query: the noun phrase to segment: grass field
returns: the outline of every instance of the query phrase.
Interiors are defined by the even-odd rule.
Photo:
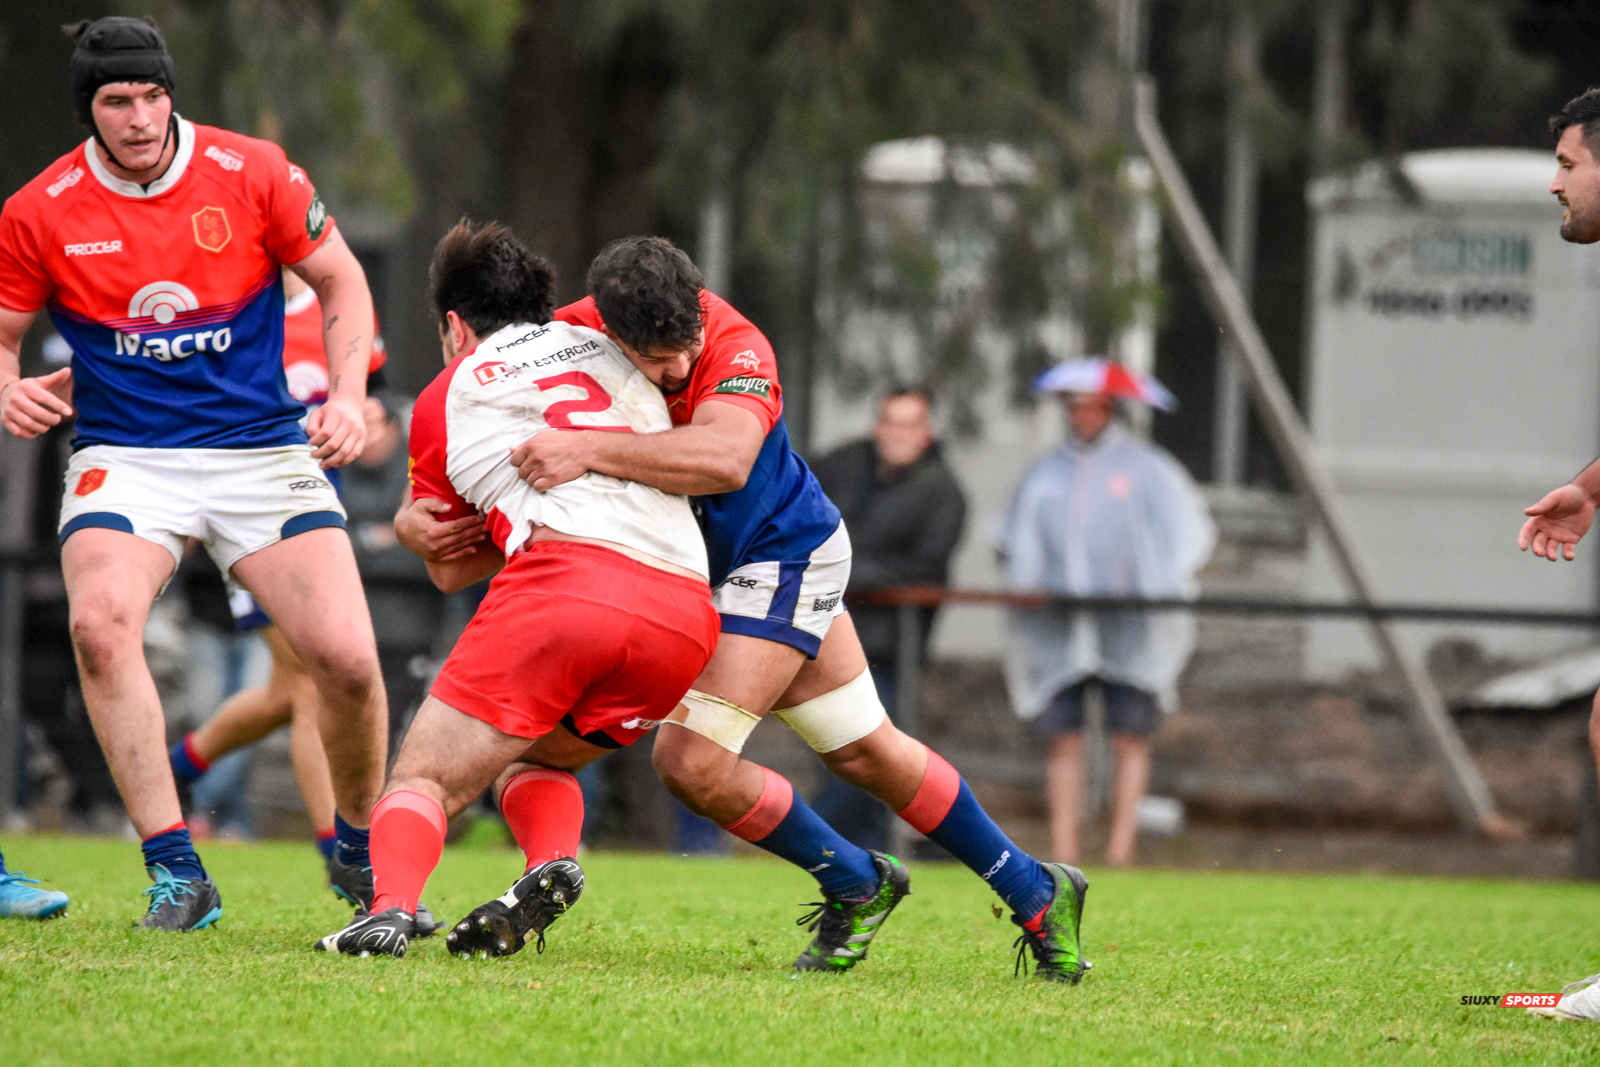
[[[996,919],[984,887],[961,867],[913,865],[914,894],[887,924],[868,961],[846,976],[793,976],[788,965],[803,945],[795,904],[813,898],[805,876],[767,859],[696,860],[613,853],[587,857],[588,889],[576,909],[554,926],[547,953],[468,963],[450,957],[439,939],[418,944],[404,960],[359,960],[310,952],[313,938],[339,927],[350,912],[323,889],[310,845],[276,843],[209,847],[205,857],[224,894],[226,917],[214,932],[161,936],[129,929],[140,908],[136,845],[108,840],[14,835],[0,840],[8,862],[72,892],[70,917],[49,923],[0,922],[0,1059],[9,1064],[226,1063],[528,1063],[553,1054],[566,1067],[619,1063],[1203,1063],[1274,1062],[1592,1063],[1600,1059],[1600,1025],[1539,1020],[1514,1009],[1461,1006],[1462,995],[1546,992],[1600,968],[1599,889],[1579,885],[1390,878],[1091,871],[1084,946],[1096,969],[1077,989],[1012,977],[1012,925]],[[450,920],[505,888],[521,857],[506,849],[449,849],[426,899]]]

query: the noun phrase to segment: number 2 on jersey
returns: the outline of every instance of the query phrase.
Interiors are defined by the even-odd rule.
[[[574,413],[597,413],[607,411],[613,404],[613,399],[593,377],[582,371],[572,371],[536,380],[534,384],[542,391],[568,385],[584,390],[585,395],[581,398],[558,401],[549,405],[544,412],[544,421],[548,427],[574,430],[585,429],[630,433],[634,432],[630,426],[577,425],[572,422],[570,416]]]

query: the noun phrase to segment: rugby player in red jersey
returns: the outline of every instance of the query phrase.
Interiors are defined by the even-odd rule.
[[[989,817],[951,764],[888,721],[867,671],[866,659],[842,601],[852,558],[843,520],[787,439],[774,352],[760,330],[704,285],[689,257],[661,238],[635,237],[614,242],[598,255],[587,276],[590,297],[555,312],[558,319],[602,329],[632,358],[655,360],[654,379],[667,396],[675,430],[648,438],[626,439],[588,432],[539,435],[512,455],[524,477],[543,490],[595,471],[698,497],[723,633],[715,656],[657,739],[652,758],[665,784],[684,804],[735,834],[827,877],[814,940],[794,964],[800,970],[845,970],[862,958],[888,912],[906,891],[898,863],[876,853],[865,867],[860,849],[820,848],[820,839],[783,840],[789,810],[800,802],[779,776],[739,756],[744,740],[769,709],[807,741],[836,775],[868,791],[975,871],[1008,905],[1043,978],[1076,983],[1089,966],[1081,958],[1079,928],[1087,881],[1075,866],[1039,862],[1015,845]],[[419,500],[397,517],[397,533],[415,552],[449,554],[471,540],[472,529],[427,522],[432,505]]]
[[[582,826],[582,793],[571,772],[649,732],[668,716],[709,659],[718,639],[705,548],[688,499],[637,483],[594,474],[541,493],[520,480],[509,453],[526,436],[585,427],[620,437],[666,432],[672,427],[663,396],[617,346],[596,330],[550,321],[552,273],[503,226],[461,223],[440,241],[430,269],[430,287],[447,367],[419,398],[413,412],[410,445],[414,494],[445,503],[447,516],[484,515],[489,538],[456,559],[428,563],[434,582],[446,593],[493,575],[487,595],[448,658],[407,733],[382,799],[373,811],[371,847],[377,895],[370,912],[315,946],[352,955],[405,955],[421,892],[442,851],[447,821],[491,786],[528,863],[509,891],[455,924],[446,941],[456,955],[509,955],[543,932],[582,893],[583,873],[574,859]]]
[[[169,765],[160,702],[142,651],[143,622],[191,536],[204,542],[221,569],[248,588],[275,621],[318,685],[320,730],[334,775],[341,877],[369,888],[365,826],[382,785],[386,740],[385,703],[372,629],[338,500],[322,471],[350,462],[363,448],[365,375],[372,343],[373,308],[363,273],[303,172],[274,144],[185,121],[173,109],[174,68],[159,31],[143,20],[108,18],[73,26],[72,83],[78,114],[92,136],[7,200],[0,214],[0,421],[14,435],[34,437],[76,411],[76,434],[61,514],[62,563],[85,702],[142,845],[152,885],[142,927],[178,931],[208,927],[222,915],[220,897],[189,840]],[[300,428],[304,408],[289,395],[283,378],[283,264],[319,293],[331,376],[329,400]],[[40,378],[19,378],[19,343],[39,311],[45,308],[73,351],[72,367]]]

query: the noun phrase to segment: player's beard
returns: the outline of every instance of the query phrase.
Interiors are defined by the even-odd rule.
[[[1593,243],[1600,240],[1600,211],[1593,206],[1581,207],[1569,199],[1566,206],[1567,211],[1560,229],[1560,236],[1566,241],[1576,243]]]

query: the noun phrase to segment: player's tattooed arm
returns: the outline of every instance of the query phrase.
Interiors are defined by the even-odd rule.
[[[541,432],[512,450],[511,461],[522,478],[541,492],[580,476],[588,470],[649,485],[668,493],[699,496],[726,493],[742,488],[765,440],[765,432],[757,415],[742,406],[709,399],[698,407],[690,424],[660,433],[639,435],[588,431]]]
[[[324,348],[327,358],[330,384],[328,401],[312,414],[306,426],[314,455],[325,469],[342,466],[359,457],[366,443],[364,412],[366,373],[371,357],[374,315],[372,301],[363,270],[336,229],[311,255],[289,267],[315,291],[323,310]]]
[[[24,378],[20,376],[20,348],[22,339],[36,316],[37,312],[21,312],[0,306],[0,421],[6,430],[20,438],[31,438],[46,431],[74,413],[71,407],[71,369],[64,368],[40,377]]]

